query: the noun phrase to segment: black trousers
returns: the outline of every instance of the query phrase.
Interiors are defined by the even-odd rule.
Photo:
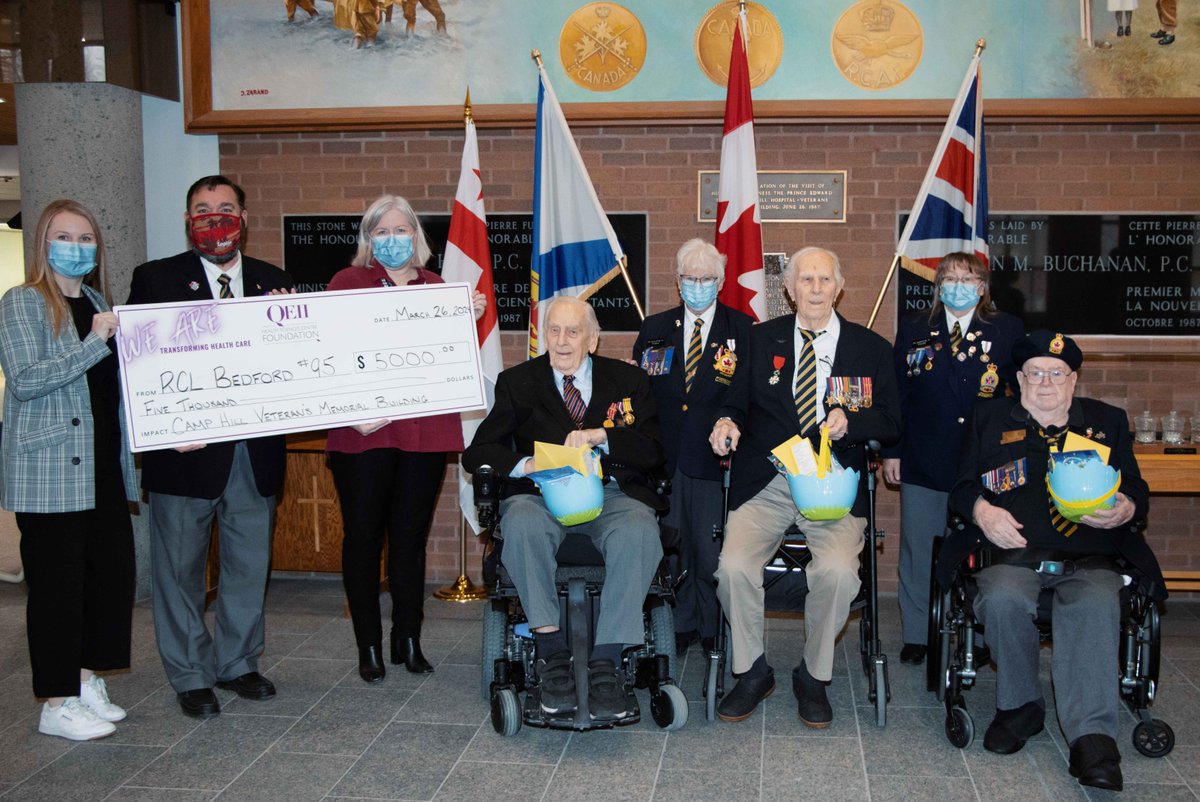
[[[343,579],[358,647],[383,643],[379,599],[380,559],[385,532],[387,537],[389,586],[393,604],[392,625],[398,637],[418,637],[421,630],[427,541],[431,521],[445,470],[445,452],[408,452],[397,449],[373,449],[357,454],[331,452],[328,458],[342,509],[344,534],[342,552]]]
[[[35,697],[74,697],[80,693],[80,668],[103,671],[130,667],[132,606],[134,601],[136,569],[133,534],[120,471],[114,476],[97,477],[97,508],[73,513],[16,513],[16,519],[21,535],[20,551],[28,587],[27,632]]]

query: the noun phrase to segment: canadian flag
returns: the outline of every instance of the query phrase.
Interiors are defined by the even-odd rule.
[[[767,314],[754,133],[753,114],[747,58],[742,31],[746,21],[743,10],[734,32],[729,71],[718,189],[716,248],[727,256],[726,279],[718,300],[762,322]]]
[[[503,364],[487,227],[483,198],[476,132],[473,120],[467,119],[460,176],[450,223],[442,274],[446,282],[465,282],[486,296],[486,308],[476,324],[487,410],[461,413],[464,444],[469,445],[478,427],[494,403],[496,381]],[[459,499],[463,515],[476,533],[480,531],[474,508],[473,493],[469,477],[459,466]]]

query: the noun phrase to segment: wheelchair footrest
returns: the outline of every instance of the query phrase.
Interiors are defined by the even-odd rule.
[[[542,711],[536,691],[524,696],[523,719],[526,725],[540,728],[565,729],[584,731],[636,724],[640,721],[640,710],[636,697],[631,688],[626,688],[626,715],[620,718],[592,718],[589,723],[581,726],[576,721],[575,711],[553,714]]]

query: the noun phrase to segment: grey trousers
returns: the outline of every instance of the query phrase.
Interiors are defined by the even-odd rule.
[[[613,481],[604,487],[604,509],[595,521],[566,528],[550,515],[540,496],[527,494],[510,497],[501,503],[503,547],[502,561],[516,587],[531,629],[559,625],[559,608],[554,580],[557,551],[568,531],[588,535],[605,560],[605,576],[595,637],[595,644],[642,644],[645,636],[642,611],[646,595],[663,553],[655,512],[648,506],[624,494]]]
[[[689,477],[677,469],[672,480],[671,511],[664,520],[665,525],[674,527],[679,530],[680,572],[683,578],[676,589],[675,630],[680,633],[695,631],[702,637],[715,637],[720,625],[720,612],[713,575],[717,566],[721,543],[713,537],[713,526],[722,522],[723,500],[720,482]]]
[[[864,541],[865,519],[848,515],[837,521],[809,521],[801,516],[793,502],[785,478],[777,475],[760,493],[730,513],[716,575],[718,596],[730,625],[733,672],[746,673],[759,655],[764,653],[764,605],[763,570],[779,546],[788,527],[795,522],[806,537],[813,558],[806,570],[809,591],[805,601],[805,665],[812,677],[824,681],[831,680],[836,640],[847,620],[850,605],[860,588],[859,557]]]
[[[899,562],[899,601],[901,613],[903,642],[907,644],[925,644],[928,637],[928,611],[931,582],[932,545],[935,538],[945,533],[947,518],[947,507],[949,494],[913,484],[903,483],[901,487],[901,532]]]
[[[257,670],[257,658],[264,648],[263,604],[271,553],[271,535],[276,499],[258,495],[246,445],[238,442],[228,483],[222,495],[214,500],[151,493],[149,505],[154,618],[156,641],[168,680],[177,693],[204,688]],[[214,514],[218,522],[220,572],[212,635],[204,620],[206,590],[205,571]]]
[[[1045,705],[1039,682],[1039,639],[1035,621],[1038,596],[1042,588],[1053,588],[1052,622],[1053,630],[1052,676],[1059,723],[1069,745],[1085,734],[1101,734],[1116,738],[1119,733],[1119,643],[1120,609],[1119,594],[1123,580],[1116,572],[1104,569],[1081,569],[1069,576],[1057,577],[1038,573],[1029,568],[998,564],[978,572],[978,595],[973,605],[977,616],[985,628],[985,637],[997,665],[997,709],[1011,710],[1033,700]]]

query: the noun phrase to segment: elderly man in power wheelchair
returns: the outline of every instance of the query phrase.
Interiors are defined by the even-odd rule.
[[[1070,773],[1084,785],[1114,790],[1122,789],[1118,735],[1122,571],[1136,575],[1141,589],[1157,600],[1166,596],[1157,561],[1136,527],[1148,511],[1148,487],[1139,472],[1124,411],[1096,400],[1073,397],[1083,353],[1071,338],[1043,330],[1029,334],[1013,346],[1013,362],[1019,369],[1020,399],[1000,398],[977,405],[969,422],[949,503],[951,513],[972,524],[952,534],[938,554],[937,579],[947,588],[970,553],[983,546],[983,568],[974,574],[977,592],[972,605],[997,666],[997,711],[984,737],[984,748],[999,754],[1013,754],[1044,727],[1045,705],[1038,677],[1040,639],[1036,621],[1041,592],[1052,591],[1053,656],[1052,675],[1059,723],[1070,748]],[[1047,474],[1056,452],[1073,451],[1095,446],[1098,457],[1107,451],[1109,465],[1121,472],[1114,505],[1082,516],[1054,503]],[[1056,470],[1072,469],[1060,462]]]
[[[462,465],[477,476],[488,465],[502,481],[502,564],[515,586],[535,643],[536,659],[533,686],[543,716],[526,722],[583,729],[623,723],[636,718],[622,668],[627,648],[645,642],[643,604],[663,554],[656,514],[665,504],[650,476],[664,463],[658,419],[646,372],[619,360],[591,355],[598,343],[599,326],[591,305],[574,297],[557,297],[549,304],[541,327],[548,353],[499,374],[494,405],[463,455]],[[534,464],[535,442],[598,448],[605,480],[602,512],[590,522],[567,526],[554,517],[528,475],[541,467]],[[559,594],[555,581],[558,549],[569,533],[585,533],[603,557],[604,575],[594,641],[585,669],[573,660],[575,634],[560,628]],[[585,707],[592,724],[572,718]],[[586,694],[576,693],[579,681],[586,681]]]

